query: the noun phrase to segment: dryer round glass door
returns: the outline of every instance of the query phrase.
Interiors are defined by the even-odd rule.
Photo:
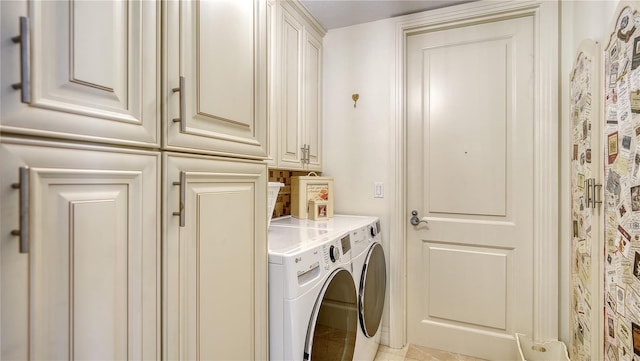
[[[363,268],[360,282],[359,297],[359,315],[361,327],[364,333],[367,337],[371,337],[375,335],[378,330],[381,321],[384,305],[386,286],[386,265],[383,248],[379,243],[375,243],[369,250]]]
[[[316,302],[308,328],[305,346],[304,360],[320,361],[325,360],[353,360],[358,323],[357,298],[355,285],[351,273],[345,269],[340,269],[333,272],[326,282]]]

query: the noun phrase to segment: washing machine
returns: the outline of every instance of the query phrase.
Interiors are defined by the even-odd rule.
[[[291,217],[282,217],[272,221],[272,227],[283,228],[303,229],[310,233],[335,232],[349,232],[351,245],[351,269],[358,296],[358,329],[354,354],[354,360],[363,360],[370,361],[374,359],[380,342],[380,326],[384,305],[387,281],[385,256],[381,243],[380,221],[377,217],[344,215],[335,215],[331,219],[316,221]]]
[[[279,227],[271,226],[268,233],[269,249],[269,278],[270,360],[353,360],[358,329],[358,309],[357,292],[351,271],[351,249],[350,234],[346,232],[307,228]]]
[[[363,360],[370,361],[374,359],[378,349],[381,335],[380,328],[384,306],[387,281],[385,256],[381,242],[380,221],[376,218],[369,218],[366,225],[351,230],[352,254],[352,266],[358,292],[358,305],[359,327],[354,355],[354,360]]]

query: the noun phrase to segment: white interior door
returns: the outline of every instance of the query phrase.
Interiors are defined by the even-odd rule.
[[[421,219],[429,222],[407,228],[408,292],[408,342],[489,359],[516,359],[515,331],[531,335],[533,328],[534,101],[534,22],[531,16],[516,18],[409,35],[407,42],[407,138],[407,211],[417,210]]]

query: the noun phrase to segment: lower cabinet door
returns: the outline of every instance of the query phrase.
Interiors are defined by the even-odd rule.
[[[165,228],[166,236],[164,244],[164,295],[165,315],[164,355],[167,360],[263,360],[268,358],[267,311],[267,245],[266,194],[267,172],[266,163],[209,157],[179,155],[168,153],[163,157],[165,192],[164,196]]]
[[[155,152],[116,150],[104,147],[74,146],[47,142],[0,138],[1,220],[1,312],[2,360],[129,360],[156,359],[160,357],[160,275],[159,208],[160,154]]]

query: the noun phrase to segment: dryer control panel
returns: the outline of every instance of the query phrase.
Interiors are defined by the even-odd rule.
[[[370,234],[370,235],[372,238],[376,238],[380,233],[381,229],[380,228],[380,222],[379,220],[369,226]]]

